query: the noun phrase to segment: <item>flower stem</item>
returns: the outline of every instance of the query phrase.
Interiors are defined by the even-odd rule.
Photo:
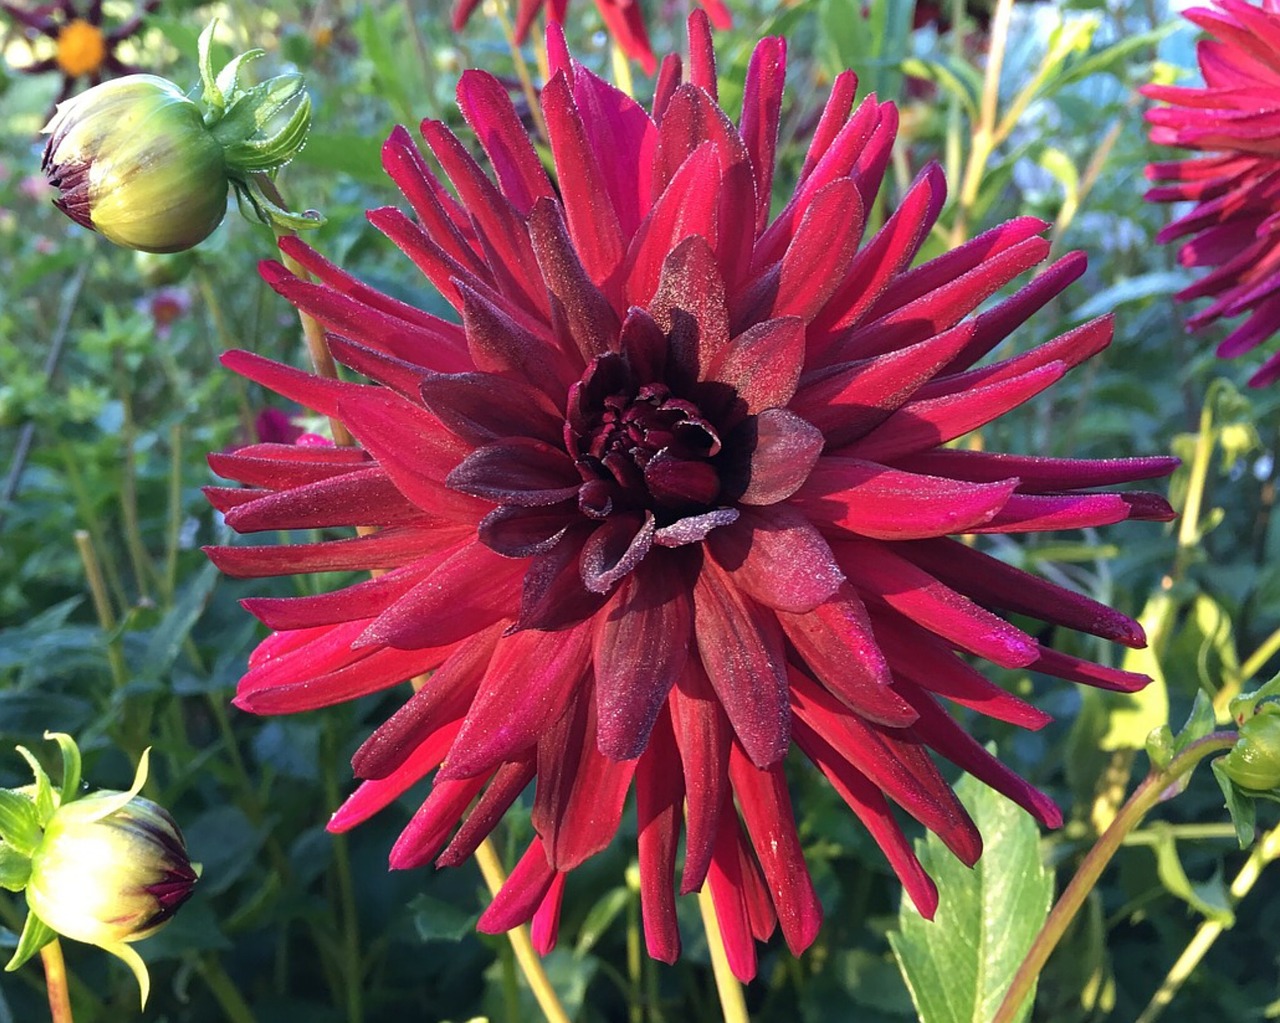
[[[218,1003],[229,1023],[255,1023],[255,1018],[251,1009],[231,978],[226,972],[216,955],[210,954],[196,959],[196,970]]]
[[[1136,1023],[1152,1023],[1171,1002],[1183,984],[1224,929],[1223,923],[1215,920],[1205,920],[1153,996]],[[1247,895],[1260,876],[1263,869],[1272,861],[1280,857],[1280,824],[1270,831],[1255,846],[1250,856],[1231,885],[1229,891],[1233,904]]]
[[[52,1023],[74,1023],[69,994],[68,977],[60,942],[55,938],[43,947],[40,952],[45,975]]]
[[[106,637],[106,652],[114,684],[118,688],[122,688],[128,680],[127,670],[118,639],[114,634],[117,624],[108,593],[101,566],[90,533],[86,530],[75,530],[74,540],[83,565],[99,625]]]
[[[1076,873],[1053,908],[1016,973],[1005,997],[991,1023],[1012,1023],[1017,1019],[1025,1001],[1029,997],[1046,962],[1126,837],[1150,810],[1165,797],[1167,790],[1194,769],[1201,760],[1217,752],[1224,752],[1234,745],[1238,737],[1235,731],[1213,732],[1191,744],[1174,758],[1163,771],[1152,771],[1138,786],[1107,829],[1081,861]]]
[[[705,883],[698,893],[698,902],[711,955],[714,976],[723,1016],[724,1023],[749,1023],[742,987],[730,968],[709,885]]]
[[[522,926],[508,930],[507,935],[516,959],[545,1018],[550,1023],[570,1023],[569,1017],[559,1000],[531,943],[527,926]],[[475,857],[483,877],[492,895],[496,895],[505,883],[506,877],[498,856],[490,839],[486,838],[476,850]]]

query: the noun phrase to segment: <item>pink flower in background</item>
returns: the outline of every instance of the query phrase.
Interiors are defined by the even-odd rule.
[[[1242,0],[1215,0],[1216,8],[1191,8],[1183,14],[1212,37],[1198,42],[1198,56],[1204,87],[1149,85],[1140,90],[1145,96],[1171,104],[1148,111],[1152,142],[1207,152],[1213,155],[1148,165],[1147,178],[1166,183],[1147,192],[1148,201],[1193,202],[1195,207],[1162,230],[1156,239],[1163,243],[1185,238],[1177,257],[1183,266],[1209,268],[1210,272],[1175,296],[1182,300],[1210,297],[1212,302],[1188,320],[1188,329],[1198,329],[1221,318],[1246,317],[1220,344],[1216,354],[1228,359],[1248,352],[1280,331],[1280,0],[1263,0],[1261,8]],[[1253,386],[1267,385],[1280,376],[1280,353],[1273,353],[1250,380]]]
[[[627,57],[638,62],[646,74],[653,74],[657,67],[657,60],[650,42],[640,0],[594,0],[607,29]],[[536,17],[545,10],[549,20],[562,25],[565,19],[568,0],[519,0],[515,24],[517,42],[525,42]],[[723,0],[697,0],[715,27],[722,30],[731,27],[732,15]],[[461,31],[482,0],[456,0],[452,15],[453,31]]]
[[[317,281],[312,284],[270,261],[261,270],[273,289],[326,325],[335,357],[376,384],[331,381],[240,351],[223,358],[229,368],[346,425],[362,446],[307,449],[270,442],[209,458],[218,474],[244,485],[208,491],[229,525],[243,533],[364,526],[366,536],[209,549],[222,571],[244,577],[376,569],[377,577],[322,595],[245,601],[270,630],[238,687],[237,706],[261,714],[296,713],[384,691],[426,672],[435,673],[357,751],[353,769],[364,781],[329,825],[338,832],[369,818],[434,771],[432,790],[390,853],[394,868],[462,864],[532,781],[534,839],[478,926],[491,933],[531,920],[538,948],[554,946],[567,875],[613,840],[629,793],[635,791],[644,928],[650,955],[671,962],[679,955],[675,872],[683,834],[680,893],[709,885],[735,974],[755,974],[755,944],[779,929],[796,955],[815,939],[822,915],[799,844],[783,763],[793,746],[816,766],[871,832],[922,913],[933,914],[938,896],[897,822],[895,806],[931,829],[967,864],[979,858],[982,838],[935,763],[936,754],[1009,796],[1049,827],[1062,820],[1054,803],[991,756],[949,713],[951,704],[1032,729],[1049,716],[991,682],[970,659],[1126,692],[1148,679],[1058,652],[1006,618],[1011,614],[1137,647],[1143,630],[1125,615],[985,554],[981,535],[1075,529],[1173,514],[1156,494],[1106,489],[1171,472],[1168,457],[1093,461],[967,450],[949,443],[1030,400],[1110,343],[1109,316],[1000,361],[978,364],[1084,271],[1083,254],[1068,254],[1000,302],[992,296],[1048,257],[1043,221],[1019,217],[927,263],[912,265],[944,206],[945,183],[937,166],[925,168],[874,233],[865,230],[891,157],[897,111],[870,97],[854,109],[854,75],[837,76],[789,202],[769,216],[787,51],[778,37],[755,47],[736,126],[718,104],[708,17],[694,12],[686,80],[679,57],[666,57],[649,111],[570,59],[558,27],[548,30],[552,74],[541,95],[556,175],[553,186],[501,83],[480,70],[462,75],[457,99],[492,168],[492,179],[441,121],[420,126],[447,185],[402,127],[384,145],[384,165],[414,212],[377,208],[368,215],[448,299],[462,322],[448,322],[373,290],[293,237],[280,243]]]

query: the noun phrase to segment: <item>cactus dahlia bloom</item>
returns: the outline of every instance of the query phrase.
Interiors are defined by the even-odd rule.
[[[270,261],[261,269],[274,290],[326,324],[335,356],[375,385],[324,379],[239,351],[224,357],[228,367],[347,426],[360,442],[354,449],[261,444],[209,459],[216,472],[246,486],[210,489],[210,498],[238,532],[362,526],[364,535],[312,543],[211,548],[213,561],[235,577],[376,569],[377,577],[325,595],[245,601],[273,633],[253,653],[235,703],[258,714],[289,713],[346,701],[435,672],[357,751],[353,769],[364,782],[333,818],[333,831],[353,827],[435,771],[433,789],[390,853],[393,867],[462,863],[532,781],[534,840],[478,926],[495,932],[532,919],[539,948],[552,946],[567,873],[610,843],[634,788],[645,930],[650,955],[671,962],[680,952],[672,879],[683,829],[682,893],[709,886],[736,974],[755,973],[755,943],[779,928],[795,954],[815,939],[821,914],[798,839],[782,761],[793,746],[819,768],[875,837],[922,913],[933,913],[938,896],[895,820],[893,803],[931,829],[967,864],[978,859],[982,839],[935,764],[934,752],[1017,801],[1047,826],[1061,822],[1053,803],[993,758],[951,718],[950,703],[1034,729],[1048,716],[987,680],[969,657],[1126,692],[1148,680],[1048,649],[1001,610],[1139,647],[1143,632],[1123,614],[1001,562],[955,535],[1036,532],[1171,516],[1157,495],[1097,489],[1169,473],[1172,459],[1074,460],[960,450],[946,445],[1042,392],[1111,339],[1106,317],[1031,350],[975,369],[975,364],[1083,271],[1083,255],[1066,256],[1004,300],[974,310],[1048,254],[1041,220],[1018,218],[914,269],[910,266],[942,208],[944,183],[936,166],[923,171],[878,232],[863,232],[895,139],[895,109],[870,97],[853,111],[854,76],[838,76],[789,201],[769,217],[785,43],[768,37],[753,52],[738,124],[720,108],[707,18],[693,13],[689,76],[668,56],[648,111],[570,59],[557,27],[548,32],[552,74],[541,94],[558,181],[550,181],[500,83],[480,70],[462,76],[458,101],[492,167],[492,179],[440,121],[420,126],[451,187],[445,187],[403,128],[386,142],[383,161],[414,213],[383,207],[368,216],[454,305],[462,323],[446,322],[367,287],[294,238],[281,243],[319,282],[311,284]]]
[[[658,64],[650,42],[640,0],[594,0],[607,31],[627,57],[638,62],[646,74],[653,74]],[[524,43],[536,17],[545,8],[550,20],[560,24],[564,23],[568,0],[518,0],[515,28],[516,41]],[[730,28],[732,19],[730,11],[722,0],[697,0],[717,29]],[[452,15],[453,31],[461,31],[475,10],[480,6],[481,0],[456,0]]]
[[[82,12],[73,0],[60,0],[31,9],[0,0],[0,9],[34,35],[42,35],[54,41],[54,52],[49,56],[17,70],[33,75],[57,70],[62,76],[63,82],[55,104],[68,98],[81,78],[95,86],[105,77],[135,73],[140,69],[122,61],[116,51],[119,44],[138,35],[143,28],[144,16],[160,7],[160,0],[144,0],[131,18],[110,29],[103,26],[103,0],[91,0]]]
[[[1215,0],[1216,8],[1192,8],[1184,16],[1214,37],[1198,43],[1198,57],[1205,87],[1145,86],[1142,94],[1171,105],[1149,110],[1152,142],[1208,152],[1208,156],[1148,165],[1147,177],[1163,184],[1147,192],[1148,201],[1194,201],[1195,207],[1158,234],[1160,243],[1188,237],[1177,255],[1183,266],[1212,268],[1208,274],[1176,296],[1183,300],[1212,296],[1213,302],[1188,320],[1188,329],[1196,329],[1223,317],[1247,316],[1219,345],[1216,354],[1227,359],[1248,352],[1280,331],[1280,0],[1262,0],[1261,8],[1241,0]],[[1280,377],[1280,354],[1272,354],[1249,382],[1260,387]]]

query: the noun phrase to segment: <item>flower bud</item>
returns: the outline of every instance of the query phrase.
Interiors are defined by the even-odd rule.
[[[108,808],[125,794],[105,790],[60,806],[46,826],[41,842],[32,857],[26,897],[31,908],[44,923],[66,937],[104,947],[140,940],[158,930],[191,895],[198,875],[190,861],[181,832],[168,812],[148,799],[136,795],[115,809]]]
[[[1244,722],[1240,727],[1238,742],[1222,760],[1222,770],[1240,787],[1252,791],[1267,792],[1280,788],[1280,713],[1260,713]]]
[[[182,251],[199,243],[217,227],[225,214],[229,182],[223,148],[204,123],[201,108],[167,80],[152,75],[132,75],[102,84],[60,105],[46,129],[50,134],[41,164],[48,179],[62,194],[53,202],[79,224],[98,231],[118,245],[158,253]]]

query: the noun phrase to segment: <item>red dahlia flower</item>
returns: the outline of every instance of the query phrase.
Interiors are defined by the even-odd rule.
[[[1145,638],[1130,618],[997,560],[954,534],[1017,533],[1171,517],[1155,494],[1091,490],[1170,472],[1173,459],[1071,460],[953,449],[946,444],[1023,403],[1109,343],[1112,323],[1103,317],[1026,353],[972,367],[1084,270],[1081,253],[1062,258],[1010,297],[969,314],[1048,253],[1041,220],[1018,218],[912,270],[944,200],[941,172],[924,170],[877,233],[863,237],[895,137],[896,110],[870,97],[853,111],[854,75],[837,77],[793,194],[775,219],[769,214],[786,45],[769,37],[754,50],[737,127],[719,106],[707,18],[694,12],[689,79],[666,57],[651,114],[569,58],[558,28],[550,31],[553,75],[541,94],[559,185],[549,180],[501,84],[480,70],[462,75],[457,98],[497,177],[493,182],[441,122],[424,121],[421,132],[453,188],[440,181],[403,128],[387,140],[383,162],[417,217],[387,207],[368,214],[457,308],[461,325],[434,317],[365,286],[294,238],[281,243],[320,283],[265,262],[262,273],[281,295],[328,326],[334,355],[377,386],[319,378],[240,351],[225,356],[228,367],[347,425],[362,446],[324,449],[265,444],[210,457],[215,471],[248,487],[210,490],[230,526],[245,532],[361,525],[368,535],[308,544],[212,548],[213,560],[237,577],[370,569],[386,573],[326,595],[245,602],[274,633],[253,653],[235,703],[259,714],[289,713],[350,700],[435,671],[353,758],[362,784],[331,821],[339,832],[374,814],[434,770],[434,788],[391,852],[393,867],[462,863],[531,781],[536,838],[478,926],[493,933],[531,919],[540,949],[553,945],[566,874],[610,842],[634,786],[645,931],[650,955],[671,962],[679,952],[672,878],[683,827],[682,893],[709,884],[736,975],[754,974],[755,946],[778,926],[795,954],[814,940],[821,914],[797,837],[782,761],[793,745],[823,772],[874,836],[923,914],[933,914],[938,896],[894,818],[892,802],[932,830],[967,864],[980,856],[981,838],[929,754],[932,750],[1017,801],[1047,826],[1061,823],[1054,804],[992,757],[954,721],[944,701],[1034,729],[1048,716],[987,680],[968,657],[1128,692],[1148,679],[1058,653],[996,613],[999,609],[1139,647]]]
[[[1193,330],[1223,317],[1248,316],[1219,346],[1216,354],[1227,359],[1248,352],[1280,330],[1280,0],[1262,0],[1261,8],[1241,0],[1215,0],[1218,9],[1192,8],[1184,16],[1216,38],[1199,41],[1198,60],[1205,82],[1204,88],[1149,85],[1141,89],[1145,96],[1173,104],[1148,111],[1152,142],[1211,152],[1212,156],[1148,165],[1149,179],[1174,183],[1149,190],[1145,198],[1154,201],[1192,201],[1196,207],[1161,231],[1157,238],[1161,243],[1191,236],[1178,252],[1181,265],[1212,268],[1210,273],[1175,296],[1183,301],[1212,295],[1213,303],[1189,319],[1187,326]],[[1280,377],[1280,354],[1272,354],[1249,382],[1258,387]]]
[[[638,62],[646,74],[653,74],[658,64],[648,36],[641,0],[594,0],[606,29],[627,57]],[[564,23],[568,0],[518,0],[515,28],[516,40],[521,43],[526,41],[536,16],[546,7],[549,20],[557,24]],[[722,30],[731,27],[732,15],[723,0],[698,0],[699,5],[706,11],[715,27]],[[480,6],[481,0],[456,0],[452,16],[453,31],[461,31],[475,10]]]

